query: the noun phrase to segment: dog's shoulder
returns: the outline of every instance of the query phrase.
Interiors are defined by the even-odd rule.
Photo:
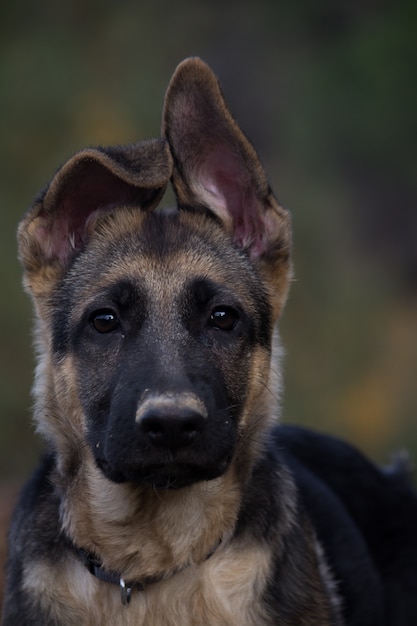
[[[10,530],[11,542],[16,550],[28,552],[32,554],[30,537],[36,536],[37,540],[41,531],[44,546],[52,547],[51,542],[56,542],[57,534],[59,527],[59,497],[54,486],[52,477],[55,467],[55,461],[53,455],[45,454],[29,480],[23,488],[14,511]],[[12,541],[15,534],[23,536],[19,533],[27,529],[31,529],[26,543]]]
[[[363,532],[367,533],[367,538],[373,545],[384,538],[377,533],[391,533],[401,528],[405,531],[417,524],[417,494],[412,482],[409,470],[401,460],[390,467],[380,467],[371,461],[352,445],[335,437],[299,427],[286,425],[277,428],[274,433],[274,443],[280,450],[287,463],[294,467],[303,468],[308,476],[307,481],[319,480],[339,498]],[[295,471],[296,476],[302,473]]]
[[[337,438],[294,426],[279,426],[274,432],[274,444],[292,472],[302,500],[314,525],[332,569],[340,581],[339,588],[346,601],[348,611],[371,616],[371,610],[377,615],[378,606],[384,606],[385,615],[391,616],[387,623],[403,626],[409,623],[401,620],[402,609],[408,611],[406,619],[412,614],[417,621],[417,574],[414,566],[417,561],[417,495],[403,463],[387,469],[377,466],[351,445]],[[361,616],[357,624],[369,623]],[[369,590],[364,601],[363,588]],[[371,609],[373,598],[375,606]]]
[[[45,455],[30,479],[26,484],[21,493],[14,511],[9,532],[9,549],[7,561],[7,569],[8,573],[3,616],[5,623],[25,623],[21,621],[25,615],[30,616],[30,623],[34,623],[37,609],[23,591],[26,576],[32,569],[33,564],[45,560],[56,563],[65,549],[65,541],[60,530],[59,513],[59,500],[51,479],[55,464],[53,456]],[[22,598],[18,606],[13,599],[17,597]],[[39,621],[44,618],[39,612]],[[17,619],[13,621],[14,614]]]

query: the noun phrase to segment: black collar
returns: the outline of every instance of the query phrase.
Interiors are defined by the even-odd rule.
[[[114,571],[104,569],[100,561],[93,553],[89,552],[82,548],[75,547],[75,552],[79,557],[82,562],[87,568],[90,573],[100,580],[109,583],[118,585],[120,587],[122,604],[124,605],[128,605],[130,601],[132,590],[135,589],[142,592],[148,585],[153,583],[158,582],[164,578],[164,575],[152,577],[146,577],[139,581],[125,581],[123,577],[118,573]]]
[[[90,573],[100,580],[109,583],[118,585],[121,592],[121,600],[123,605],[128,605],[130,601],[132,592],[135,588],[138,591],[143,591],[148,585],[159,582],[164,579],[170,577],[165,574],[145,577],[141,580],[131,581],[127,581],[118,573],[114,571],[104,569],[99,558],[94,554],[84,549],[73,546],[74,551],[81,561],[86,567]],[[206,560],[212,556],[221,543],[221,538],[213,549],[208,553]],[[171,577],[187,568],[188,564],[171,572]]]

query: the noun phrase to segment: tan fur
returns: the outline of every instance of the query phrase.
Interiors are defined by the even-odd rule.
[[[224,626],[276,626],[262,601],[262,593],[270,572],[272,554],[268,543],[257,543],[244,536],[240,541],[231,542],[229,534],[209,559],[190,560],[184,570],[157,583],[153,583],[143,591],[133,591],[129,607],[122,607],[120,589],[115,585],[101,582],[92,577],[76,557],[70,554],[65,563],[55,567],[40,562],[30,564],[25,573],[25,589],[37,597],[41,597],[43,606],[58,623],[67,624],[77,623],[81,626],[95,626],[99,624],[118,624],[124,626],[199,626],[206,624]],[[296,622],[292,616],[280,622],[279,626],[329,626],[326,599],[318,594],[319,601],[310,607],[309,613],[298,614],[295,606],[294,616],[299,615]],[[104,503],[109,519],[105,532],[115,535],[121,528],[118,522],[126,521],[129,516],[129,495],[126,489],[125,509],[111,508],[112,497],[116,494],[110,490],[105,496],[109,499]],[[283,534],[279,539],[281,550],[285,549],[285,536],[294,523],[294,499],[290,497],[286,500],[287,508],[283,510],[282,528]],[[161,502],[160,521],[163,527],[175,518],[178,501],[172,501],[173,509],[165,502]],[[183,502],[185,507],[181,516],[181,524],[189,523],[186,532],[203,520],[190,516],[192,502]],[[326,568],[320,546],[313,540],[310,547],[312,563],[316,560],[320,568]],[[158,543],[148,544],[153,553],[146,557],[150,559],[158,558]],[[293,489],[289,474],[285,479],[288,495]],[[323,571],[326,585],[334,585],[329,573]],[[140,536],[140,544],[146,543],[149,537]],[[180,553],[187,548],[185,544],[177,547]],[[123,550],[126,544],[121,543],[119,549]],[[123,500],[117,499],[120,506]],[[296,574],[290,570],[291,577]],[[152,521],[159,517],[154,515]]]
[[[201,626],[207,624],[226,626],[271,626],[272,623],[259,600],[259,591],[263,588],[270,565],[270,555],[267,547],[255,546],[251,547],[245,544],[239,549],[227,547],[221,548],[207,561],[199,565],[193,565],[170,579],[154,584],[144,591],[133,593],[129,607],[122,607],[118,586],[100,584],[76,561],[69,558],[64,568],[55,571],[40,564],[33,566],[26,576],[26,590],[42,594],[44,607],[51,607],[52,614],[58,622],[64,624],[77,623],[83,626],[96,626],[100,624],[118,624],[125,626]],[[58,590],[58,602],[55,598]]]
[[[172,572],[192,561],[200,563],[220,538],[233,531],[240,502],[242,483],[236,478],[234,466],[244,460],[248,474],[262,439],[262,433],[276,412],[277,390],[274,381],[275,366],[270,373],[270,356],[262,350],[252,354],[250,392],[241,422],[242,450],[237,450],[235,463],[223,477],[207,483],[199,483],[181,492],[155,492],[149,487],[142,488],[115,484],[107,480],[97,468],[88,447],[81,444],[85,431],[83,412],[77,393],[77,381],[71,354],[59,363],[54,363],[49,344],[39,363],[35,392],[37,400],[36,413],[39,429],[59,451],[60,470],[57,482],[66,493],[61,510],[65,529],[75,543],[100,555],[104,565],[122,572],[128,580],[158,574],[162,571]],[[137,259],[128,266],[110,267],[103,280],[103,287],[127,276],[138,278],[146,275],[147,283],[157,290],[156,298],[162,303],[172,301],[171,293],[183,282],[182,267],[186,276],[190,266],[210,277],[217,278],[217,267],[203,249],[200,256],[174,258],[165,267],[166,282],[152,281],[152,267],[146,259]],[[113,238],[117,227],[121,235],[139,227],[144,215],[127,210],[119,212],[111,224]],[[91,245],[101,246],[101,239],[109,236],[105,223]],[[69,470],[74,457],[78,458],[79,469],[75,478]],[[79,294],[80,307],[88,304],[89,292]],[[185,215],[183,220],[201,223],[202,217]],[[237,289],[245,299],[244,285],[236,285]],[[137,544],[131,541],[136,535],[139,539]]]
[[[224,477],[205,483],[197,484],[180,491],[155,491],[150,487],[137,487],[113,484],[104,477],[90,460],[83,464],[79,478],[65,502],[62,511],[64,526],[69,535],[76,543],[100,555],[104,566],[122,572],[125,579],[140,579],[146,576],[157,576],[164,572],[168,575],[192,562],[201,563],[220,539],[233,531],[240,501],[238,484],[231,471]],[[83,497],[79,498],[81,484],[83,489]]]
[[[59,566],[44,559],[24,564],[23,587],[32,598],[40,598],[41,608],[58,624],[141,626],[273,626],[264,593],[276,563],[282,560],[293,589],[296,616],[298,599],[305,607],[297,626],[329,626],[330,620],[314,535],[307,522],[301,558],[307,572],[287,564],[286,545],[298,528],[295,486],[288,471],[276,476],[279,517],[268,541],[260,538],[253,529],[239,528],[244,496],[268,430],[277,419],[280,388],[279,339],[276,331],[272,347],[266,344],[284,305],[291,276],[291,230],[289,213],[274,199],[259,159],[230,114],[214,76],[200,60],[191,60],[178,68],[168,89],[165,106],[163,133],[170,147],[162,140],[129,146],[123,152],[88,149],[74,156],[59,172],[19,226],[19,254],[25,269],[25,286],[34,299],[38,319],[36,333],[38,364],[34,388],[36,422],[56,459],[51,479],[59,505],[59,522],[67,541],[98,556],[105,570],[116,572],[129,582],[151,577],[158,578],[143,591],[134,590],[129,608],[122,605],[118,586],[95,579],[67,543]],[[97,306],[99,289],[106,293],[125,280],[144,289],[147,301],[147,337],[157,337],[165,352],[158,362],[158,374],[172,373],[184,347],[178,330],[183,325],[176,297],[195,276],[228,291],[233,285],[233,298],[241,302],[246,316],[265,329],[233,359],[227,350],[213,349],[207,361],[222,355],[220,366],[225,388],[240,391],[229,395],[241,410],[236,419],[236,435],[219,477],[189,483],[183,488],[165,489],[129,478],[119,483],[107,478],[94,454],[104,440],[100,429],[91,430],[82,406],[88,406],[79,379],[96,368],[118,369],[122,348],[108,349],[105,365],[91,358],[87,369],[79,369],[86,362],[66,342],[56,355],[52,343],[61,329],[53,313],[67,316],[66,331],[81,327],[80,321]],[[176,221],[165,220],[164,241],[170,251],[162,263],[140,240],[146,225],[158,229],[158,220],[144,222],[163,192],[171,173],[180,207],[196,206],[194,211],[179,211]],[[209,419],[207,407],[191,385],[186,390],[157,392],[147,389],[133,396],[133,416],[139,424],[148,408],[171,409],[181,406]],[[222,143],[225,137],[229,144],[225,176],[225,197],[231,185],[238,183],[238,192],[231,193],[231,208],[216,183],[217,167],[208,157],[208,167],[200,153],[210,141]],[[212,128],[184,131],[183,89],[188,90],[188,103],[196,101],[196,110],[186,108],[184,117],[197,115],[199,108],[210,107],[204,123],[217,122]],[[73,306],[63,313],[54,290],[62,281],[64,294],[74,286]],[[232,409],[219,403],[218,413],[230,427]],[[105,267],[96,286],[86,279],[102,263]],[[176,245],[179,231],[194,239],[194,245]],[[239,218],[234,202],[248,204],[248,215]],[[314,582],[306,593],[297,581],[300,575]],[[296,617],[289,617],[278,626],[294,626]],[[259,300],[263,303],[264,318],[258,313]],[[121,253],[108,255],[109,246]],[[233,342],[239,347],[243,332]]]
[[[68,467],[64,459],[73,456],[79,445],[80,434],[84,433],[85,427],[82,408],[79,402],[77,389],[78,385],[70,355],[61,363],[53,363],[52,346],[45,340],[50,334],[48,323],[50,313],[48,309],[43,311],[37,334],[39,346],[39,361],[34,389],[35,402],[35,416],[40,432],[54,443],[59,451],[64,474]],[[160,303],[160,312],[164,316],[164,306],[169,306],[173,296],[187,278],[191,266],[196,275],[202,275],[213,280],[218,280],[219,273],[225,274],[225,269],[214,262],[208,251],[203,249],[197,255],[193,250],[189,253],[182,251],[181,256],[174,256],[166,261],[162,276],[159,268],[158,279],[153,276],[154,270],[151,260],[144,257],[132,258],[127,266],[122,263],[108,269],[101,283],[102,290],[123,278],[130,278],[140,281],[146,281],[148,288],[154,290],[154,299]],[[248,428],[246,437],[250,439],[252,430],[255,444],[260,434],[278,417],[278,402],[280,390],[279,371],[279,339],[276,333],[273,358],[264,350],[252,354],[250,383],[248,387],[250,393],[241,422],[241,429]],[[99,249],[111,237],[123,237],[140,229],[145,216],[142,212],[120,209],[111,221],[102,223],[97,233],[93,235],[90,246]],[[75,319],[88,304],[92,296],[90,286],[79,293],[79,311],[76,306],[72,314]],[[180,219],[192,228],[208,228],[202,216],[185,214]],[[226,270],[225,284],[233,284],[242,301],[247,300],[246,285],[233,282],[233,271],[228,275]],[[167,326],[156,329],[158,333],[175,333],[177,329]],[[219,227],[218,234],[220,242],[224,239],[224,235]],[[170,317],[168,309],[164,318],[168,321]],[[240,376],[238,371],[231,374]]]

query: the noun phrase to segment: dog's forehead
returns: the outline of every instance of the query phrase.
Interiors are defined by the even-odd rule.
[[[234,247],[228,235],[210,219],[199,214],[158,214],[140,215],[129,220],[111,220],[93,239],[90,246],[74,265],[70,273],[70,283],[76,286],[77,302],[85,302],[94,298],[96,293],[105,293],[121,283],[141,286],[144,291],[166,299],[175,296],[195,277],[204,278],[234,292],[241,300],[247,300],[256,280],[253,266],[243,252]],[[237,272],[241,280],[236,281]]]

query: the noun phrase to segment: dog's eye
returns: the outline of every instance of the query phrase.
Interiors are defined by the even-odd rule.
[[[93,313],[90,317],[90,323],[95,330],[100,333],[109,333],[117,329],[120,323],[118,318],[112,311],[108,310],[101,310]]]
[[[209,324],[212,328],[216,328],[221,330],[228,331],[232,330],[235,327],[238,320],[238,316],[237,312],[233,309],[229,307],[218,307],[212,311],[209,320]]]

